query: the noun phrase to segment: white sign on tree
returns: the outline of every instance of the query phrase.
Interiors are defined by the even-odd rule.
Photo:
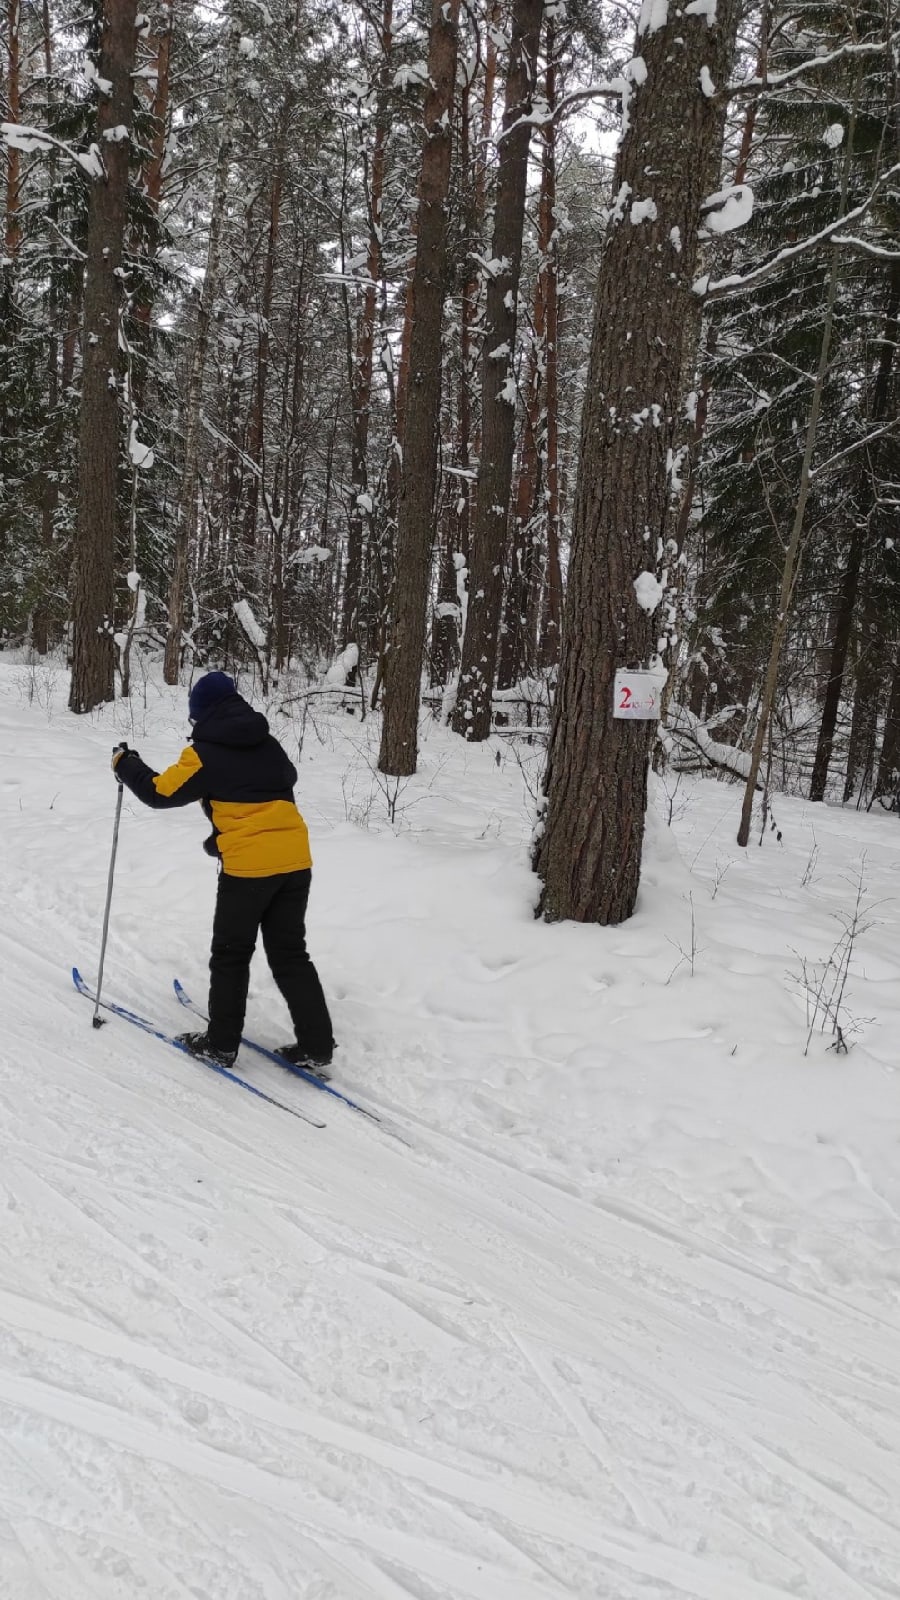
[[[614,718],[628,720],[657,720],[660,715],[661,701],[667,674],[662,670],[647,669],[641,670],[618,669],[615,674],[614,689]]]

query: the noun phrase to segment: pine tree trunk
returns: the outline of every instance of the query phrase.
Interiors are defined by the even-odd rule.
[[[740,9],[736,0],[719,0],[713,24],[694,12],[645,8],[634,54],[642,58],[647,78],[629,94],[627,126],[617,157],[614,203],[598,282],[575,502],[562,653],[545,786],[546,814],[534,861],[543,884],[539,908],[545,918],[619,923],[634,911],[640,873],[649,758],[655,724],[614,720],[613,689],[615,668],[647,666],[656,654],[659,621],[638,603],[635,582],[643,572],[654,573],[670,513],[667,456],[676,436],[683,375],[689,369],[698,330],[694,282],[702,201],[715,185],[721,161],[725,108],[701,89],[701,67],[718,87],[729,80]]]
[[[237,15],[230,18],[226,60],[224,101],[216,165],[205,273],[198,308],[197,323],[191,357],[184,423],[184,456],[176,526],[173,569],[168,598],[169,620],[164,662],[164,680],[171,686],[178,682],[190,553],[194,533],[201,430],[201,410],[213,308],[218,288],[222,236],[227,195],[227,180],[234,138],[237,66],[241,27]]]
[[[121,268],[127,213],[137,9],[136,0],[105,0],[98,77],[111,85],[110,93],[100,97],[97,114],[97,142],[106,174],[91,181],[88,217],[82,357],[82,388],[78,448],[78,493],[75,538],[75,576],[73,596],[73,656],[69,706],[81,714],[114,697],[114,615],[116,550],[119,527],[117,491],[120,444],[119,380],[119,321],[122,298]],[[106,132],[123,126],[128,131],[125,138],[106,138]]]
[[[433,0],[428,62],[429,81],[424,114],[425,140],[418,191],[416,256],[413,280],[414,318],[411,331],[409,378],[403,438],[403,466],[387,649],[384,656],[384,714],[379,762],[381,772],[404,776],[416,771],[418,721],[438,466],[438,432],[441,396],[441,332],[447,284],[448,199],[452,149],[452,113],[457,65],[459,0]]]
[[[482,435],[472,536],[467,622],[463,645],[457,701],[452,720],[453,730],[471,740],[484,740],[490,733],[492,696],[497,654],[515,444],[516,397],[514,383],[518,291],[520,280],[531,113],[544,4],[542,0],[513,0],[511,34],[495,202],[490,271],[487,286],[481,377]]]

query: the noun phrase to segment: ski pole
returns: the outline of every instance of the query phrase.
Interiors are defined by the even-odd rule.
[[[124,784],[119,780],[107,889],[106,901],[103,922],[95,1006],[91,1025],[96,1029],[102,1026],[105,1020],[100,1014],[101,994],[109,921],[119,829],[124,789]]]

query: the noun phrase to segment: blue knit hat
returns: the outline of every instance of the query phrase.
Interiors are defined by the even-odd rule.
[[[230,676],[220,671],[213,671],[203,676],[194,683],[189,696],[189,716],[191,721],[195,723],[199,721],[221,701],[237,693],[235,682]]]

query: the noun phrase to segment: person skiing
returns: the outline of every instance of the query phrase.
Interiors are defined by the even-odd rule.
[[[209,1023],[205,1031],[180,1035],[181,1042],[192,1052],[230,1068],[237,1055],[244,1022],[251,960],[259,932],[272,974],[290,1012],[297,1041],[279,1051],[285,1058],[327,1079],[334,1047],[331,1019],[318,975],[305,947],[305,921],[312,867],[306,823],[293,800],[297,771],[264,719],[237,691],[233,678],[215,670],[198,679],[189,694],[189,717],[193,727],[191,742],[174,765],[157,774],[125,743],[115,747],[111,764],[116,777],[143,803],[158,810],[199,802],[214,829],[203,846],[220,864],[210,957]]]

